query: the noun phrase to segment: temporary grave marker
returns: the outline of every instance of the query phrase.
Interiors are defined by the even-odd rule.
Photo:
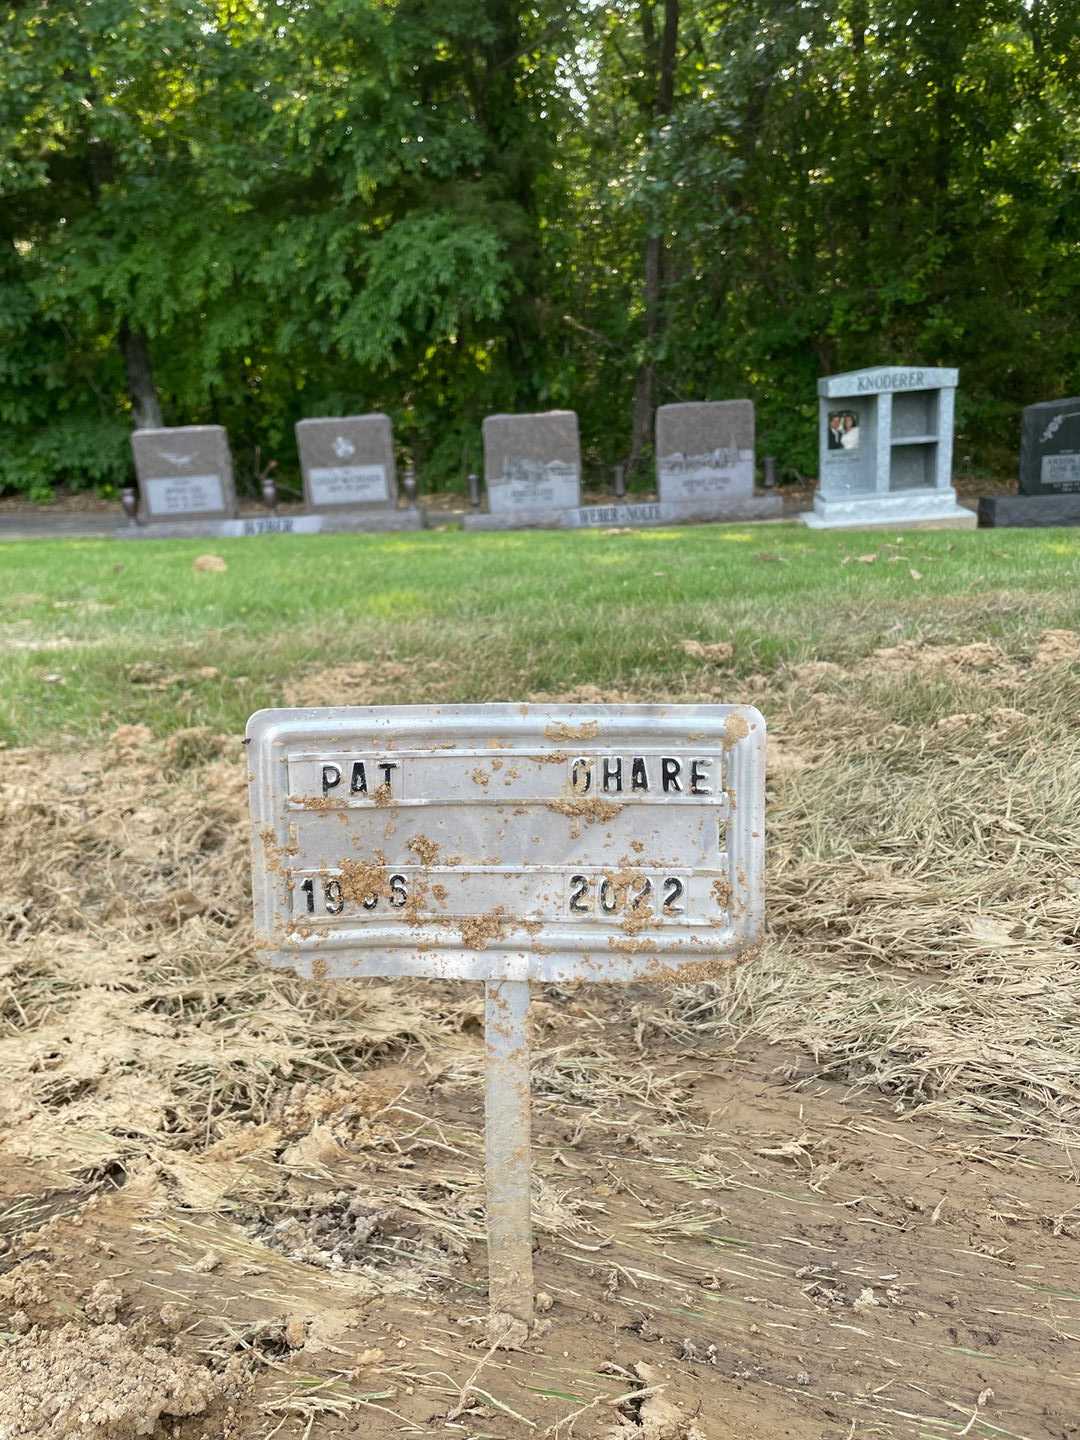
[[[759,712],[743,705],[482,705],[260,710],[248,722],[255,926],[258,947],[267,961],[317,978],[403,975],[485,981],[487,1219],[493,1333],[531,1323],[533,1309],[527,1015],[530,981],[688,981],[712,977],[756,945],[762,930],[765,724]]]

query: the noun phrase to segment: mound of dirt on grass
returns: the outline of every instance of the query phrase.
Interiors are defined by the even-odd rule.
[[[807,768],[813,763],[812,756],[799,746],[786,738],[770,733],[767,738],[767,775],[770,781],[781,782]]]
[[[691,639],[680,641],[680,648],[685,654],[706,664],[722,664],[732,659],[734,655],[734,645],[729,642],[719,642],[707,643]]]
[[[1008,659],[998,646],[988,642],[974,642],[962,645],[924,644],[910,639],[894,646],[875,649],[859,668],[879,674],[902,673],[913,670],[937,670],[959,672],[979,672],[1012,668]]]
[[[569,690],[557,692],[543,691],[530,693],[527,697],[528,703],[541,704],[606,704],[639,703],[644,698],[640,690],[633,691],[617,688],[603,688],[594,684],[587,683],[576,686]]]
[[[72,1323],[50,1332],[36,1330],[0,1350],[0,1436],[14,1440],[68,1440],[75,1435],[92,1435],[95,1440],[128,1440],[160,1433],[159,1422],[213,1414],[214,1434],[224,1438],[233,1433],[248,1382],[235,1364],[219,1375],[155,1346],[140,1345],[124,1327],[113,1324],[87,1329]]]
[[[1080,664],[1080,633],[1066,629],[1053,629],[1044,631],[1040,637],[1033,663],[1038,667],[1048,667],[1062,665]]]
[[[445,662],[437,660],[400,661],[381,659],[362,661],[310,671],[287,684],[283,690],[284,703],[291,706],[361,705],[402,702],[435,702],[449,691]]]
[[[267,1120],[268,1094],[327,1080],[327,1056],[344,1049],[354,1065],[426,1043],[447,1022],[410,1000],[405,986],[308,985],[268,972],[255,959],[250,912],[246,774],[239,746],[229,740],[229,758],[210,759],[220,748],[212,732],[182,730],[167,747],[140,725],[118,730],[105,750],[67,756],[62,786],[40,751],[6,752],[0,794],[0,863],[14,903],[0,902],[0,925],[11,941],[0,960],[0,1117],[7,1154],[50,1165],[71,1179],[114,1166],[137,1169],[150,1156],[210,1148],[242,1125]],[[313,1128],[285,1126],[282,1148]],[[222,1189],[217,1171],[203,1193]]]
[[[842,679],[848,677],[850,673],[842,666],[834,662],[818,660],[812,660],[789,666],[783,674],[783,679],[788,679],[796,684],[813,686],[825,680]]]

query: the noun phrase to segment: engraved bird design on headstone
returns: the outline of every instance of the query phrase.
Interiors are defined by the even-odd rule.
[[[191,464],[194,457],[189,454],[180,454],[163,450],[159,452],[162,458],[174,465],[181,467]]]

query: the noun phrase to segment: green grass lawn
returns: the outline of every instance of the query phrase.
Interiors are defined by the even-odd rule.
[[[358,685],[355,703],[508,699],[591,684],[647,699],[692,691],[703,666],[679,648],[683,639],[735,642],[730,681],[789,659],[822,658],[845,662],[904,637],[1020,643],[1034,625],[1080,627],[1080,530],[822,533],[791,525],[602,532],[471,534],[449,531],[383,536],[264,537],[233,541],[33,541],[0,547],[0,604],[2,608],[0,739],[15,745],[57,738],[98,739],[122,723],[144,722],[161,734],[197,724],[238,732],[252,709],[282,703],[284,688],[301,673],[366,661],[371,667],[372,693]],[[192,561],[210,552],[227,560],[227,573],[197,572]]]

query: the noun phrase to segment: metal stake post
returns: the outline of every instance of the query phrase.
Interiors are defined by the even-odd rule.
[[[530,1086],[527,1023],[529,988],[528,981],[493,980],[485,982],[486,1104],[486,1172],[489,1297],[492,1315],[509,1315],[530,1325],[533,1317],[532,1239],[530,1205]]]

